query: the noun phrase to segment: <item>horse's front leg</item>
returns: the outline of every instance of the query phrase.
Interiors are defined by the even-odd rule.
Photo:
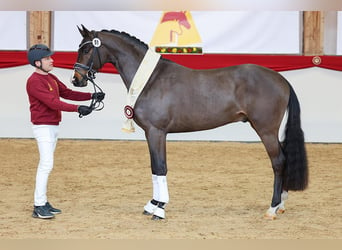
[[[148,144],[150,155],[152,173],[153,195],[152,200],[148,201],[144,208],[144,215],[152,215],[152,220],[165,219],[165,206],[169,201],[169,197],[166,174],[167,176],[166,151],[166,133],[158,129],[154,128],[151,128],[145,133]]]

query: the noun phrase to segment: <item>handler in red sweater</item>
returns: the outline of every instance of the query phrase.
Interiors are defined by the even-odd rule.
[[[31,65],[36,68],[34,73],[28,78],[26,88],[30,104],[31,120],[33,127],[33,133],[38,145],[40,160],[37,170],[36,181],[34,196],[34,208],[32,216],[35,218],[42,218],[44,219],[53,218],[55,214],[61,213],[61,210],[53,207],[47,200],[47,187],[49,175],[53,168],[54,152],[58,137],[59,126],[62,111],[73,112],[77,112],[84,117],[92,112],[92,108],[84,105],[79,105],[71,104],[61,101],[60,97],[70,100],[79,101],[83,101],[93,99],[100,101],[104,99],[105,93],[87,93],[75,91],[68,88],[54,75],[49,73],[53,68],[53,61],[52,57],[53,53],[46,45],[38,44],[31,47],[28,52],[28,59]]]

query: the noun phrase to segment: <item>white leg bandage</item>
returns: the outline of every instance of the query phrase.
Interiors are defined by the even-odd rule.
[[[285,200],[289,199],[288,198],[288,192],[284,191],[283,191],[281,195],[281,202],[279,206],[279,209],[280,213],[284,213],[285,211]]]
[[[281,201],[284,201],[288,199],[288,192],[286,191],[282,191],[281,197]]]
[[[151,201],[148,201],[146,205],[144,207],[144,211],[151,215],[154,214],[157,207],[157,205],[152,204]]]
[[[164,219],[165,217],[165,210],[161,208],[157,207],[154,212],[154,215]]]
[[[157,216],[161,218],[165,218],[165,213],[164,209],[165,205],[169,201],[169,196],[167,182],[166,176],[162,176],[152,175],[153,193],[153,200],[155,201],[148,201],[146,205],[144,207],[144,211],[148,213],[148,214],[152,214]],[[155,204],[151,203],[153,202],[157,203]],[[165,203],[165,204],[161,204],[161,203]]]
[[[267,214],[270,215],[276,215],[276,213],[279,207],[279,205],[278,205],[274,207],[271,207],[271,205],[267,211]]]
[[[155,183],[153,183],[153,195],[155,195],[153,198],[158,201],[161,202],[168,203],[169,201],[169,197],[167,181],[166,176],[156,176],[156,175],[152,177],[155,181]]]
[[[158,180],[157,175],[152,175],[153,192],[153,199],[157,201],[159,201],[159,195]]]

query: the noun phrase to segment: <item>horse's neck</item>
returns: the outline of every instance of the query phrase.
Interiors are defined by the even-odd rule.
[[[117,64],[115,65],[120,75],[123,80],[127,90],[129,90],[131,83],[136,72],[146,52],[146,50],[142,49],[138,49],[129,52],[125,51],[124,53],[120,53],[116,59],[117,60]]]

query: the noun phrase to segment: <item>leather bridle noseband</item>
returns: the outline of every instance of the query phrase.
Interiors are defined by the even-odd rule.
[[[78,74],[82,76],[82,81],[87,81],[89,80],[93,85],[94,89],[94,93],[99,93],[97,92],[103,93],[102,89],[95,83],[94,79],[96,78],[95,75],[97,71],[93,69],[93,62],[95,54],[97,54],[99,63],[99,65],[102,65],[100,55],[98,49],[101,45],[101,41],[97,36],[96,32],[95,31],[93,40],[84,42],[79,46],[79,50],[83,47],[88,44],[92,44],[93,49],[91,57],[92,58],[88,61],[90,62],[90,66],[79,63],[75,63],[74,65],[74,69]],[[98,101],[94,99],[92,99],[91,104],[88,106],[93,109],[91,110],[99,111],[103,109],[104,105],[103,101]],[[85,70],[86,74],[80,73],[79,69]],[[80,117],[82,117],[81,114]]]

